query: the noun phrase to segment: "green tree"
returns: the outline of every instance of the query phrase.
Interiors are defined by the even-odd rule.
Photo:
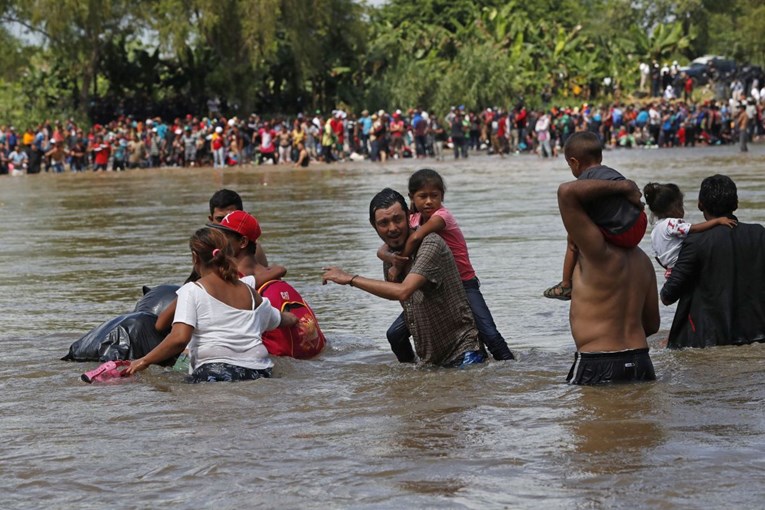
[[[77,109],[80,116],[109,117],[118,111],[141,113],[203,110],[209,97],[220,96],[228,113],[288,112],[345,105],[356,109],[418,106],[441,109],[458,102],[472,108],[490,105],[508,105],[524,94],[532,104],[543,87],[563,96],[609,77],[627,91],[637,78],[637,62],[648,60],[687,60],[709,52],[734,57],[741,63],[765,63],[765,31],[760,29],[765,10],[761,0],[543,0],[532,2],[513,0],[390,0],[375,8],[359,0],[96,0],[0,0],[0,42],[5,50],[0,58],[0,114],[15,119],[18,111],[43,116],[52,111],[67,115]]]
[[[13,22],[28,29],[33,35],[42,39],[42,46],[52,59],[67,70],[75,91],[75,105],[84,116],[87,112],[91,96],[98,95],[97,84],[98,68],[103,50],[110,40],[121,35],[136,36],[136,27],[140,25],[144,5],[142,1],[112,0],[30,0],[26,1],[7,1],[3,7],[3,19],[7,22]]]

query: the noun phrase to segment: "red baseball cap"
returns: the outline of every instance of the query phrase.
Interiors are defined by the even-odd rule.
[[[250,240],[253,243],[257,241],[261,234],[261,229],[256,218],[246,212],[237,210],[226,215],[221,222],[220,226],[226,229],[234,231]]]

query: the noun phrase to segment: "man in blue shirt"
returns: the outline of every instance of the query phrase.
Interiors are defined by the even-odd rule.
[[[362,112],[361,116],[358,121],[359,125],[361,129],[360,137],[361,151],[363,155],[367,156],[369,152],[368,144],[369,138],[369,134],[373,124],[373,122],[369,114],[368,110],[364,109]]]

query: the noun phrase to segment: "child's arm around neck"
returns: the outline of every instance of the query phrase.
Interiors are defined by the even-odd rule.
[[[703,232],[708,230],[714,227],[719,225],[723,225],[727,226],[731,228],[735,227],[737,224],[736,220],[728,217],[723,216],[706,221],[705,222],[692,224],[689,229],[689,233]]]
[[[447,226],[445,221],[440,215],[433,214],[425,223],[421,224],[419,228],[411,233],[408,238],[404,249],[400,255],[404,257],[409,257],[418,248],[424,237],[431,233],[437,233],[443,230]]]

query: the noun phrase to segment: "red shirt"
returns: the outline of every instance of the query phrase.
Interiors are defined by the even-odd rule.
[[[396,137],[402,137],[403,135],[404,128],[404,124],[403,120],[394,120],[391,125],[391,128],[396,127],[396,130],[392,129],[391,130],[391,136]]]
[[[258,131],[261,141],[261,153],[268,154],[274,153],[276,147],[274,143],[274,139],[276,136],[276,132],[272,129],[268,129],[262,128]]]
[[[102,143],[94,147],[95,158],[94,159],[96,165],[107,165],[111,151],[110,144]]]
[[[525,127],[526,124],[527,112],[524,107],[516,114],[515,118],[516,122],[519,127]]]
[[[336,118],[330,119],[330,125],[337,138],[337,143],[343,143],[344,139],[344,129],[343,120]]]

